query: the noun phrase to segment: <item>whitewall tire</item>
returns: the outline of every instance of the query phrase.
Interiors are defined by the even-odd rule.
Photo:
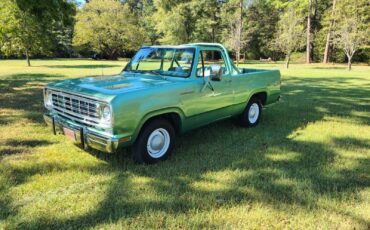
[[[171,123],[164,119],[158,118],[159,119],[154,119],[145,124],[135,142],[133,146],[133,158],[135,162],[140,163],[155,163],[159,161],[164,160],[169,157],[173,149],[175,140],[175,131]]]
[[[240,115],[238,120],[240,125],[246,127],[252,127],[256,126],[259,122],[261,118],[262,112],[262,105],[259,99],[255,97],[252,97],[248,103],[245,109],[241,115]]]

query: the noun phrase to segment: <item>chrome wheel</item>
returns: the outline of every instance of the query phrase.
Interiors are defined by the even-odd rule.
[[[158,128],[153,131],[150,135],[147,142],[147,150],[149,155],[153,158],[159,158],[163,156],[167,151],[170,145],[170,136],[169,132],[165,129],[161,128]]]
[[[248,113],[248,119],[251,124],[254,124],[258,119],[260,111],[259,111],[260,109],[258,104],[256,103],[252,103],[250,107]]]

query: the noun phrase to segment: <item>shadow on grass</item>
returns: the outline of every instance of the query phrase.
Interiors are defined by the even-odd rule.
[[[342,67],[338,66],[333,66],[327,65],[329,66],[321,66],[311,67],[314,69],[330,70],[347,70],[347,67],[341,66]]]
[[[45,145],[52,144],[52,142],[44,140],[17,140],[11,139],[13,140],[7,140],[5,143],[5,145],[14,146],[19,146],[32,147],[36,147]]]
[[[114,223],[122,219],[137,217],[145,212],[160,211],[170,214],[181,214],[194,210],[209,210],[217,207],[257,201],[281,210],[285,205],[298,205],[309,210],[320,206],[316,196],[323,195],[336,199],[353,195],[358,191],[369,186],[370,159],[358,160],[352,168],[340,169],[332,169],[331,165],[338,154],[334,148],[320,142],[298,141],[290,135],[300,136],[299,130],[304,128],[310,123],[321,121],[327,116],[353,117],[362,125],[369,124],[369,117],[354,114],[369,111],[368,99],[370,90],[351,83],[355,78],[318,78],[312,79],[291,77],[282,89],[283,98],[282,102],[265,110],[263,119],[258,127],[250,129],[235,127],[229,119],[191,132],[180,137],[171,159],[156,165],[135,165],[125,157],[115,155],[93,154],[110,164],[101,168],[94,167],[86,169],[95,174],[111,172],[114,176],[110,182],[103,201],[94,209],[85,214],[65,219],[51,220],[44,217],[34,217],[19,228],[91,228],[107,223]],[[151,178],[150,186],[155,194],[166,199],[153,200],[145,199],[141,200],[135,199],[138,195],[134,189],[135,185],[128,179],[133,175]],[[47,163],[30,169],[18,169],[9,175],[22,175],[16,183],[21,183],[34,174],[56,170],[67,170],[77,166],[64,166]],[[354,149],[365,149],[369,147],[363,140],[352,138],[336,138],[331,141],[339,148],[347,149],[347,141]],[[226,183],[216,178],[207,178],[206,172],[245,171],[248,173],[235,175],[231,174],[236,179]],[[206,184],[216,182],[224,185],[225,189],[209,190],[194,186],[194,182]],[[14,214],[18,211],[6,200],[0,219]],[[366,226],[367,221],[358,217],[358,221]],[[208,222],[195,227],[211,227]],[[340,215],[342,210],[332,210]],[[32,105],[25,110],[33,109]]]
[[[3,144],[3,148],[0,149],[0,161],[3,156],[14,155],[14,154],[27,153],[31,152],[31,149],[37,147],[53,144],[54,143],[49,141],[43,140],[8,140]]]
[[[339,146],[344,149],[353,149],[351,148],[358,149],[370,149],[370,144],[367,140],[363,140],[350,137],[345,137],[341,138],[337,138],[333,140],[335,144]]]
[[[59,68],[76,69],[92,69],[107,68],[118,67],[122,67],[123,69],[123,65],[105,64],[97,64],[91,65],[93,64],[89,64],[85,65],[46,65],[43,67],[52,68]]]
[[[10,75],[3,77],[0,78],[0,92],[3,93],[15,93],[15,88],[20,88],[30,84],[34,87],[37,86],[42,86],[46,83],[52,81],[50,80],[59,79],[63,77],[63,75],[53,74],[29,73],[19,73],[21,74],[16,74]]]
[[[12,201],[8,194],[6,193],[8,192],[6,187],[0,184],[0,195],[1,193],[0,200],[0,221],[3,220],[7,219],[9,216],[14,215],[18,212],[17,209],[12,207],[11,202]]]
[[[4,113],[0,114],[0,124],[8,124],[17,121],[17,119],[25,118],[37,123],[43,122],[42,113],[43,109],[43,86],[49,82],[54,80],[58,80],[64,77],[63,75],[53,74],[22,74],[15,74],[0,78],[0,109],[11,110],[11,114]]]
[[[0,154],[0,163],[2,163],[3,157],[16,154],[22,154],[29,153],[33,151],[37,147],[53,144],[52,142],[44,140],[19,140],[11,139],[1,143]],[[5,220],[9,215],[14,215],[18,212],[16,208],[12,206],[12,200],[8,191],[10,188],[9,184],[2,181],[0,176],[0,220]],[[26,179],[33,175],[37,173],[41,173],[40,168],[30,173],[27,169],[27,167],[20,169],[13,169],[10,176],[6,170],[7,167],[4,165],[0,165],[0,172],[3,177],[10,180],[9,181],[12,185],[24,183]],[[43,165],[42,169],[45,170],[45,165]],[[54,164],[52,168],[55,168]]]

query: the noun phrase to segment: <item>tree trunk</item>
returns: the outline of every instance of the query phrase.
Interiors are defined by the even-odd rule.
[[[330,53],[332,49],[331,39],[332,33],[332,29],[334,25],[334,20],[335,10],[336,0],[333,0],[333,2],[331,18],[328,31],[325,48],[323,63],[326,64],[329,62],[330,57]]]
[[[352,66],[351,59],[353,58],[348,56],[348,71],[351,71]]]
[[[239,65],[240,59],[240,55],[242,43],[242,35],[243,19],[243,0],[240,0],[240,19],[238,27],[239,27],[238,29],[238,33],[239,37],[238,39],[239,41],[238,40],[237,57],[237,66]]]
[[[312,0],[309,0],[309,11],[307,19],[307,39],[306,52],[307,54],[306,58],[306,62],[307,64],[311,63],[311,49],[312,51],[311,42],[311,28],[312,10]]]
[[[289,68],[290,60],[290,54],[287,54],[286,57],[286,66],[285,66],[287,70]]]
[[[28,68],[29,67],[31,66],[29,54],[28,50],[27,48],[25,52],[27,64]]]
[[[110,52],[109,56],[108,54],[109,60],[117,60],[118,59],[118,55],[115,51],[111,51],[113,52]]]
[[[240,51],[239,48],[236,52],[236,56],[237,66],[239,66],[240,58]]]

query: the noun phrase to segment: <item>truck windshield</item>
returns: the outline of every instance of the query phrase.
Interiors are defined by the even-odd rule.
[[[182,48],[142,47],[133,58],[126,66],[123,71],[131,72],[146,73],[168,76],[180,77],[185,78],[190,76],[192,68],[195,50],[194,48]]]

